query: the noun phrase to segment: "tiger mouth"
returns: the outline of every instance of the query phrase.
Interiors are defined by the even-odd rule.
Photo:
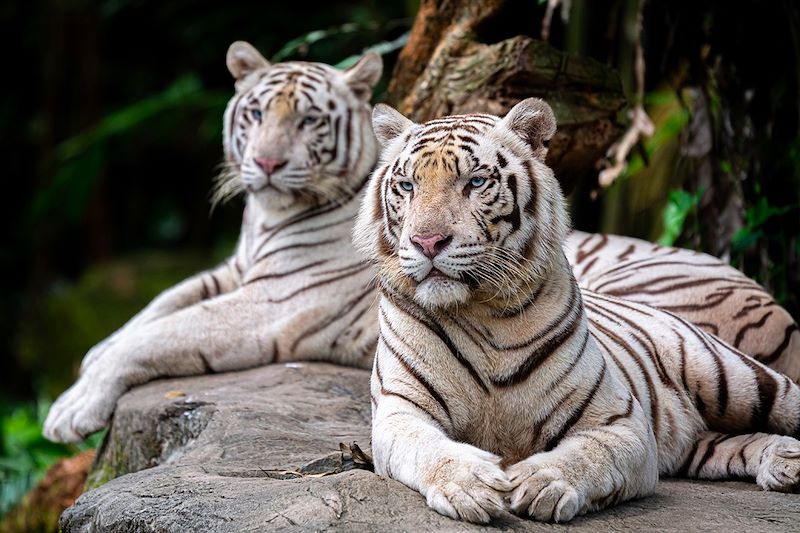
[[[449,280],[454,279],[450,276],[449,276],[438,269],[434,267],[429,272],[420,282],[424,281],[438,279],[444,279]]]
[[[275,188],[268,182],[260,186],[256,187],[252,185],[246,185],[246,190],[250,193],[254,193],[252,194],[258,193],[265,190],[269,188]]]

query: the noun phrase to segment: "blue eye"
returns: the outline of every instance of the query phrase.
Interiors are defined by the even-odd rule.
[[[469,181],[470,185],[474,188],[478,188],[482,186],[487,182],[486,178],[480,177],[474,177]]]
[[[262,119],[262,111],[257,109],[256,109],[252,111],[252,116],[256,121],[260,122]]]
[[[301,120],[300,125],[301,128],[315,124],[317,122],[318,118],[314,116],[306,116]]]
[[[400,181],[399,184],[402,189],[408,192],[412,191],[414,187],[413,183],[409,181]]]

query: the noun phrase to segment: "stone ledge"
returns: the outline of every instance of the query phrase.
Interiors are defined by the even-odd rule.
[[[240,533],[276,529],[386,531],[471,531],[488,530],[545,531],[566,527],[571,530],[717,531],[787,531],[800,529],[800,496],[762,492],[753,484],[738,482],[713,483],[663,480],[655,496],[580,518],[565,526],[539,524],[509,516],[487,528],[453,521],[429,510],[419,494],[392,480],[384,479],[343,458],[337,450],[340,442],[355,442],[366,449],[370,437],[369,372],[323,364],[304,364],[299,367],[276,365],[241,372],[159,381],[135,389],[121,399],[114,422],[91,475],[95,483],[115,478],[84,495],[61,516],[62,531],[156,532],[215,531]]]

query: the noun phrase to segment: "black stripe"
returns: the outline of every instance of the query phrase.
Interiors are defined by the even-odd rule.
[[[444,344],[453,356],[467,371],[476,383],[484,392],[488,393],[489,389],[470,362],[458,349],[442,327],[438,324],[422,309],[398,294],[389,295],[385,294],[388,299],[394,303],[397,308],[427,328],[438,337],[440,341]]]
[[[605,378],[607,367],[604,357],[602,360],[603,364],[600,374],[590,392],[562,427],[558,434],[550,439],[545,446],[545,451],[549,451],[556,447],[557,445],[579,420],[583,415],[586,409],[591,403]]]
[[[288,271],[266,274],[246,281],[243,285],[247,285],[268,279],[274,279],[289,276],[323,264],[327,262],[327,260],[319,260],[296,268]]]
[[[264,301],[271,303],[281,303],[289,300],[302,293],[321,286],[332,283],[357,274],[371,267],[366,263],[360,270],[352,272],[348,272],[344,274],[323,280],[313,283],[296,290],[288,295],[281,298],[269,299]]]
[[[291,249],[306,248],[326,245],[327,244],[331,244],[340,240],[340,236],[335,238],[325,239],[319,241],[306,243],[298,243],[287,245],[271,250],[254,260],[255,263],[259,262],[271,256]],[[257,250],[260,251],[263,247],[263,245]]]
[[[452,419],[450,411],[444,399],[434,387],[431,382],[424,377],[402,354],[389,343],[385,336],[380,333],[379,339],[393,356],[396,358],[403,368],[425,388],[433,399],[437,402],[450,419]],[[384,320],[388,323],[388,319],[383,315]],[[396,332],[391,332],[397,336]]]
[[[535,370],[552,355],[558,352],[562,345],[570,339],[580,327],[583,317],[582,313],[577,313],[570,321],[562,323],[559,329],[550,337],[545,340],[542,344],[529,354],[523,363],[518,366],[516,370],[509,374],[504,376],[491,378],[492,382],[495,386],[504,387],[516,385],[528,379],[532,372]]]
[[[402,399],[414,406],[427,415],[440,426],[443,426],[436,417],[426,409],[416,402],[404,395],[403,394],[386,389],[384,385],[379,363],[379,357],[375,357],[375,371],[378,381],[381,394],[389,396],[394,396]]]

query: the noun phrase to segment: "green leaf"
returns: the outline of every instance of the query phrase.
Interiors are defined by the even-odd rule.
[[[685,221],[689,213],[695,209],[699,203],[703,193],[702,188],[693,194],[681,189],[670,191],[668,201],[662,216],[663,222],[663,228],[662,233],[657,242],[664,246],[672,246],[683,231]]]
[[[407,32],[393,40],[381,42],[367,48],[361,54],[353,55],[341,61],[334,66],[343,69],[347,68],[353,65],[362,57],[366,54],[372,52],[378,53],[380,55],[386,55],[403,47],[407,43],[410,32]]]
[[[62,142],[55,150],[55,158],[63,162],[84,152],[90,147],[111,137],[127,131],[156,115],[163,112],[168,108],[186,104],[187,100],[202,94],[203,90],[202,84],[197,76],[191,74],[180,77],[162,92],[134,103],[106,116],[95,126]]]
[[[768,199],[762,195],[755,204],[747,208],[745,215],[745,225],[736,232],[733,237],[731,243],[731,250],[734,252],[742,252],[752,247],[766,235],[762,228],[767,221],[776,216],[780,216],[794,209],[797,205],[788,205],[779,207],[769,205]]]
[[[95,448],[103,436],[102,433],[94,435],[79,445],[68,445],[50,442],[42,436],[42,426],[51,402],[41,400],[35,404],[10,405],[0,404],[0,518],[16,505],[24,496],[44,475],[48,468],[62,458],[71,456],[85,449]]]
[[[302,53],[311,45],[322,40],[336,36],[356,33],[364,31],[377,29],[377,23],[361,24],[350,22],[324,30],[314,30],[289,41],[277,52],[271,57],[271,62],[281,62],[298,53]]]

